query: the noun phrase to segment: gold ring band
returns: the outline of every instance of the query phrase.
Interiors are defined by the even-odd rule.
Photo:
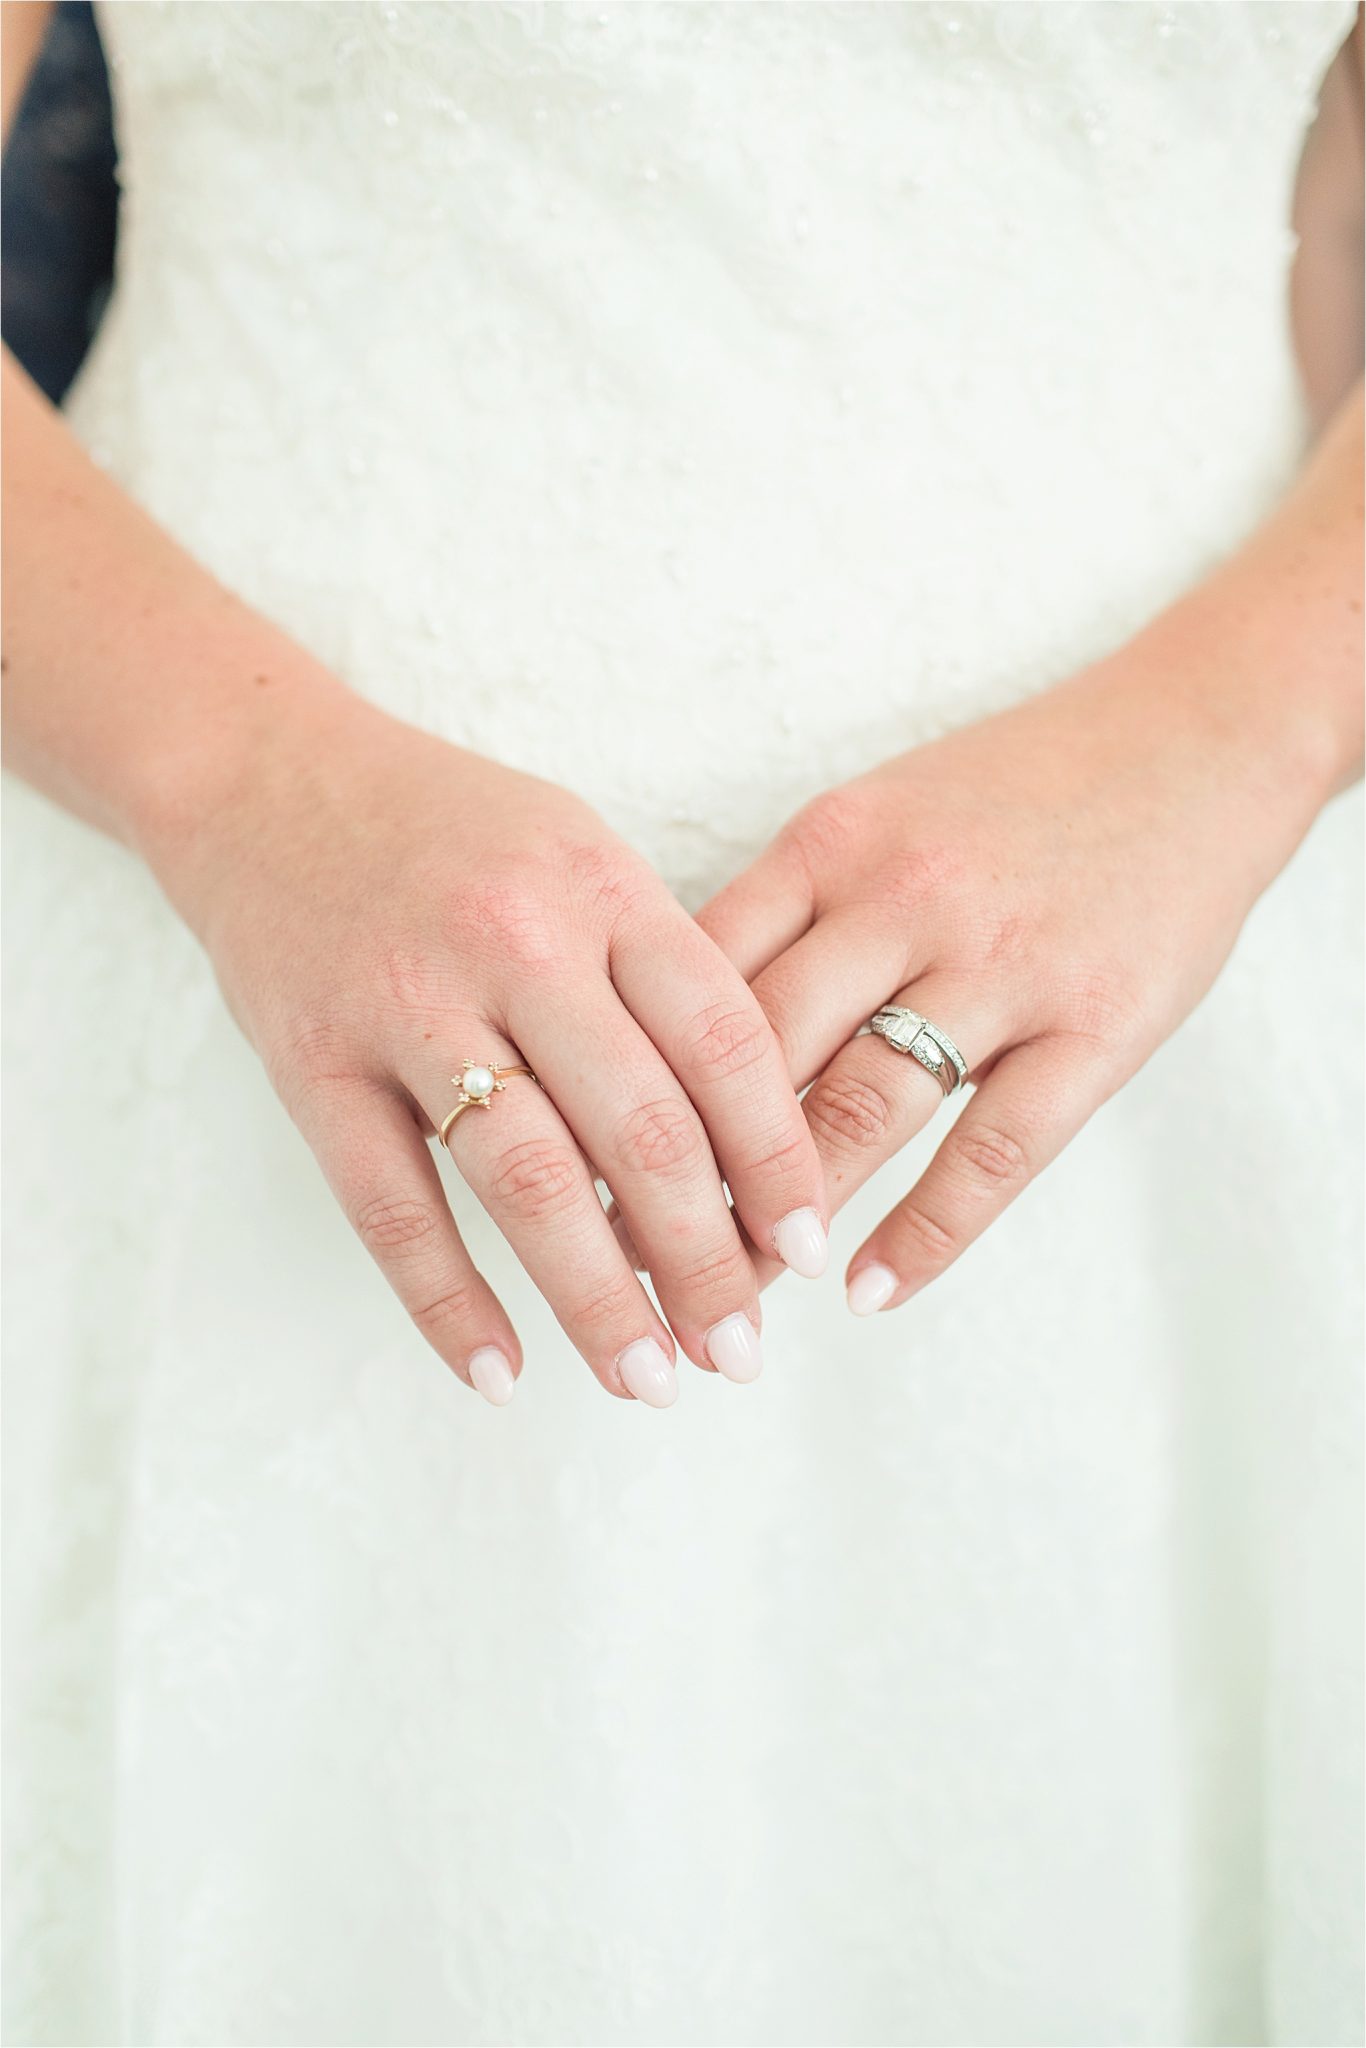
[[[469,1108],[490,1108],[495,1093],[503,1091],[507,1078],[525,1076],[540,1085],[532,1069],[524,1064],[495,1065],[491,1062],[483,1063],[467,1058],[462,1063],[462,1075],[450,1077],[459,1094],[459,1099],[443,1120],[438,1131],[439,1142],[449,1151],[448,1134],[458,1118]]]

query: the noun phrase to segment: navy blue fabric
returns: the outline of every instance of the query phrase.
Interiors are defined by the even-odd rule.
[[[96,24],[88,0],[60,0],[6,149],[0,191],[0,327],[5,341],[48,396],[58,403],[75,375],[94,335],[112,281],[117,212],[116,158],[108,80]]]

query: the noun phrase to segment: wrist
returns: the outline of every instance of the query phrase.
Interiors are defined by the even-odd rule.
[[[1155,622],[1139,640],[1232,765],[1253,777],[1272,812],[1296,820],[1298,838],[1327,801],[1360,775],[1363,748],[1362,641],[1362,389],[1359,382],[1312,453],[1294,487],[1270,519],[1211,577]]]
[[[1247,788],[1271,819],[1280,820],[1297,842],[1323,807],[1361,773],[1362,707],[1359,678],[1340,657],[1346,626],[1334,637],[1299,607],[1279,602],[1281,592],[1259,590],[1255,575],[1231,571],[1187,597],[1145,631],[1139,643],[1164,715],[1179,724],[1190,723],[1233,781]]]
[[[185,682],[164,720],[134,748],[120,803],[119,833],[147,864],[178,911],[202,937],[215,878],[234,864],[235,851],[284,812],[308,767],[355,726],[384,717],[288,638],[239,606],[206,633],[203,620],[165,621],[170,643],[160,655]]]
[[[1320,700],[1298,701],[1260,645],[1231,632],[1224,607],[1205,604],[1202,592],[1165,613],[1120,649],[1033,702],[1040,717],[1055,694],[1073,713],[1067,725],[1084,780],[1111,787],[1122,804],[1128,791],[1156,793],[1155,814],[1164,832],[1180,834],[1189,857],[1226,876],[1245,911],[1289,859],[1320,811],[1344,780],[1349,734]]]

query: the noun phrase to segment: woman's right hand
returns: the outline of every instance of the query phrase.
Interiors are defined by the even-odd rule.
[[[155,863],[173,899],[205,942],[228,1001],[317,1157],[345,1213],[429,1342],[458,1375],[497,1403],[511,1396],[522,1353],[509,1318],[466,1252],[444,1196],[429,1139],[456,1100],[461,1061],[530,1065],[543,1085],[513,1077],[485,1110],[464,1112],[449,1132],[455,1161],[606,1390],[664,1407],[676,1397],[673,1341],[609,1225],[593,1181],[599,1174],[615,1198],[681,1349],[696,1363],[745,1381],[759,1371],[757,1283],[739,1228],[813,1278],[825,1265],[824,1175],[772,1031],[743,980],[648,867],[574,795],[440,741],[340,692],[328,692],[324,713],[283,703],[266,742],[207,827],[201,818]]]

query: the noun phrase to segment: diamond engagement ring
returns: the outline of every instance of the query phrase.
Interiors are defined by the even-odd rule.
[[[462,1063],[462,1075],[450,1078],[459,1092],[459,1098],[439,1127],[439,1140],[449,1150],[448,1135],[455,1122],[465,1111],[474,1107],[490,1108],[495,1093],[504,1091],[507,1078],[524,1075],[536,1082],[537,1078],[528,1066],[521,1064],[500,1066],[479,1063],[467,1058]]]
[[[900,1053],[907,1053],[938,1080],[946,1097],[954,1094],[966,1084],[968,1071],[966,1062],[958,1048],[946,1033],[912,1010],[900,1006],[888,1005],[879,1010],[870,1020],[869,1029]]]

